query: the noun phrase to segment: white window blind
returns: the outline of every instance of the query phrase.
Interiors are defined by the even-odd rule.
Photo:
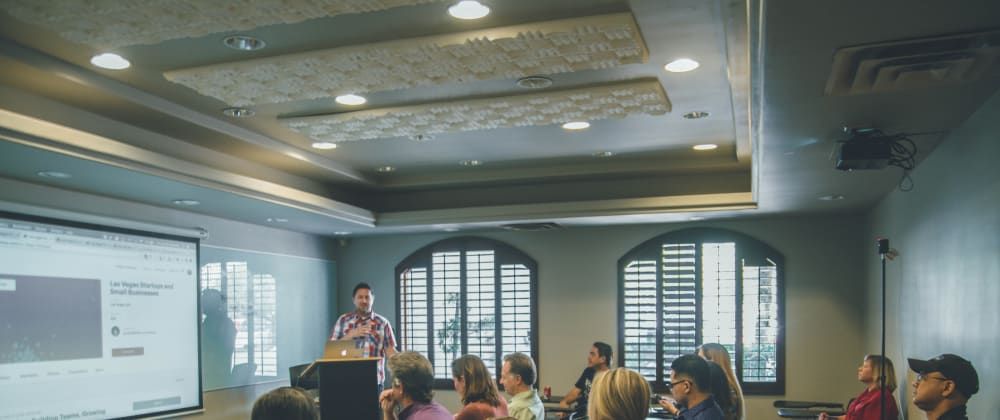
[[[671,361],[682,355],[694,353],[700,344],[712,342],[724,345],[734,358],[734,367],[747,393],[775,393],[783,389],[782,369],[783,345],[781,332],[780,255],[765,244],[743,235],[723,231],[699,229],[668,234],[642,244],[620,259],[620,337],[623,347],[620,353],[624,366],[637,370],[656,387],[662,389],[669,378]]]
[[[451,385],[451,362],[465,353],[480,356],[491,371],[497,373],[503,356],[517,351],[533,355],[536,349],[535,286],[534,262],[520,252],[501,243],[483,239],[461,238],[456,240],[439,242],[414,253],[397,266],[399,331],[401,348],[426,354],[431,361],[438,384],[444,386]]]

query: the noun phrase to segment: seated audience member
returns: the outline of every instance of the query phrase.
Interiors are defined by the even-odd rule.
[[[384,420],[452,420],[453,416],[443,406],[432,400],[434,394],[432,390],[434,381],[433,368],[428,359],[416,352],[403,352],[392,355],[387,362],[393,377],[392,384],[392,389],[383,391],[380,397],[380,404],[382,408]],[[398,406],[400,410],[397,416],[395,411]]]
[[[928,360],[908,359],[910,369],[918,374],[917,378],[913,385],[914,389],[913,402],[919,409],[925,412],[928,420],[967,420],[966,405],[968,401],[979,389],[979,380],[977,372],[970,362],[959,356],[952,354],[943,354]]]
[[[599,376],[595,381],[591,389],[589,405],[587,414],[590,420],[642,420],[646,418],[649,411],[650,391],[649,384],[639,373],[625,368],[617,368]]]
[[[733,395],[724,371],[718,364],[711,360],[706,360],[709,368],[709,383],[708,390],[712,398],[723,412],[724,420],[737,420],[737,411]]]
[[[455,420],[484,420],[491,417],[508,416],[507,402],[501,397],[491,374],[481,359],[474,355],[465,355],[453,361],[452,366],[452,372],[454,387],[461,399],[463,406],[455,416]]]
[[[589,352],[587,358],[587,365],[573,387],[560,402],[559,406],[563,408],[569,408],[570,404],[576,403],[575,412],[577,418],[583,417],[587,412],[588,399],[591,391],[591,388],[596,376],[608,371],[612,358],[612,347],[606,343],[600,342],[594,342]],[[566,416],[563,412],[560,417]]]
[[[312,398],[302,389],[290,387],[282,387],[273,390],[259,397],[254,403],[251,414],[251,420],[318,420],[319,414]]]
[[[707,360],[715,362],[722,370],[724,373],[730,389],[729,399],[730,403],[728,404],[729,410],[716,398],[716,401],[723,410],[727,420],[745,420],[745,406],[741,387],[734,373],[732,366],[732,360],[727,349],[719,343],[706,343],[698,348],[698,355]]]
[[[885,372],[881,371],[882,356],[876,355],[867,355],[858,369],[858,380],[865,384],[866,388],[850,403],[844,416],[830,416],[824,412],[819,415],[818,420],[877,420],[881,419],[883,393],[885,402],[885,419],[894,420],[899,417],[899,411],[893,393],[897,387],[895,370],[890,359],[884,358]],[[883,373],[885,377],[885,384],[881,384],[879,380]]]
[[[506,393],[512,397],[508,407],[509,415],[519,420],[543,420],[545,416],[544,406],[533,387],[536,375],[536,365],[530,357],[522,353],[513,353],[505,356],[500,379]]]
[[[676,404],[685,408],[679,409],[672,403],[665,399],[660,400],[660,405],[679,420],[725,420],[722,411],[712,398],[708,390],[710,375],[708,362],[695,354],[680,356],[672,362],[669,387]]]

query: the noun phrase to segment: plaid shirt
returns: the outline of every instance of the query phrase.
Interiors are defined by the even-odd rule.
[[[356,310],[339,317],[334,326],[330,339],[335,340],[340,339],[369,320],[374,323],[371,335],[357,340],[362,342],[362,357],[378,357],[382,359],[378,365],[378,383],[383,385],[385,377],[385,357],[387,348],[395,348],[397,344],[389,320],[373,312],[366,316],[360,315]]]

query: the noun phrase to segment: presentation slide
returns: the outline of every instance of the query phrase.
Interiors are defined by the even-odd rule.
[[[0,212],[0,401],[0,420],[140,418],[202,409],[199,368],[198,243],[196,239],[114,229]]]

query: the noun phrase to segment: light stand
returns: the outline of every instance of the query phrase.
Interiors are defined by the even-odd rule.
[[[886,348],[886,258],[889,251],[889,240],[886,238],[877,238],[877,247],[881,262],[881,286],[882,290],[881,313],[881,333],[880,374],[878,379],[879,383],[880,401],[880,420],[886,420],[885,407],[885,403],[886,399],[885,390],[886,379],[885,374]]]

